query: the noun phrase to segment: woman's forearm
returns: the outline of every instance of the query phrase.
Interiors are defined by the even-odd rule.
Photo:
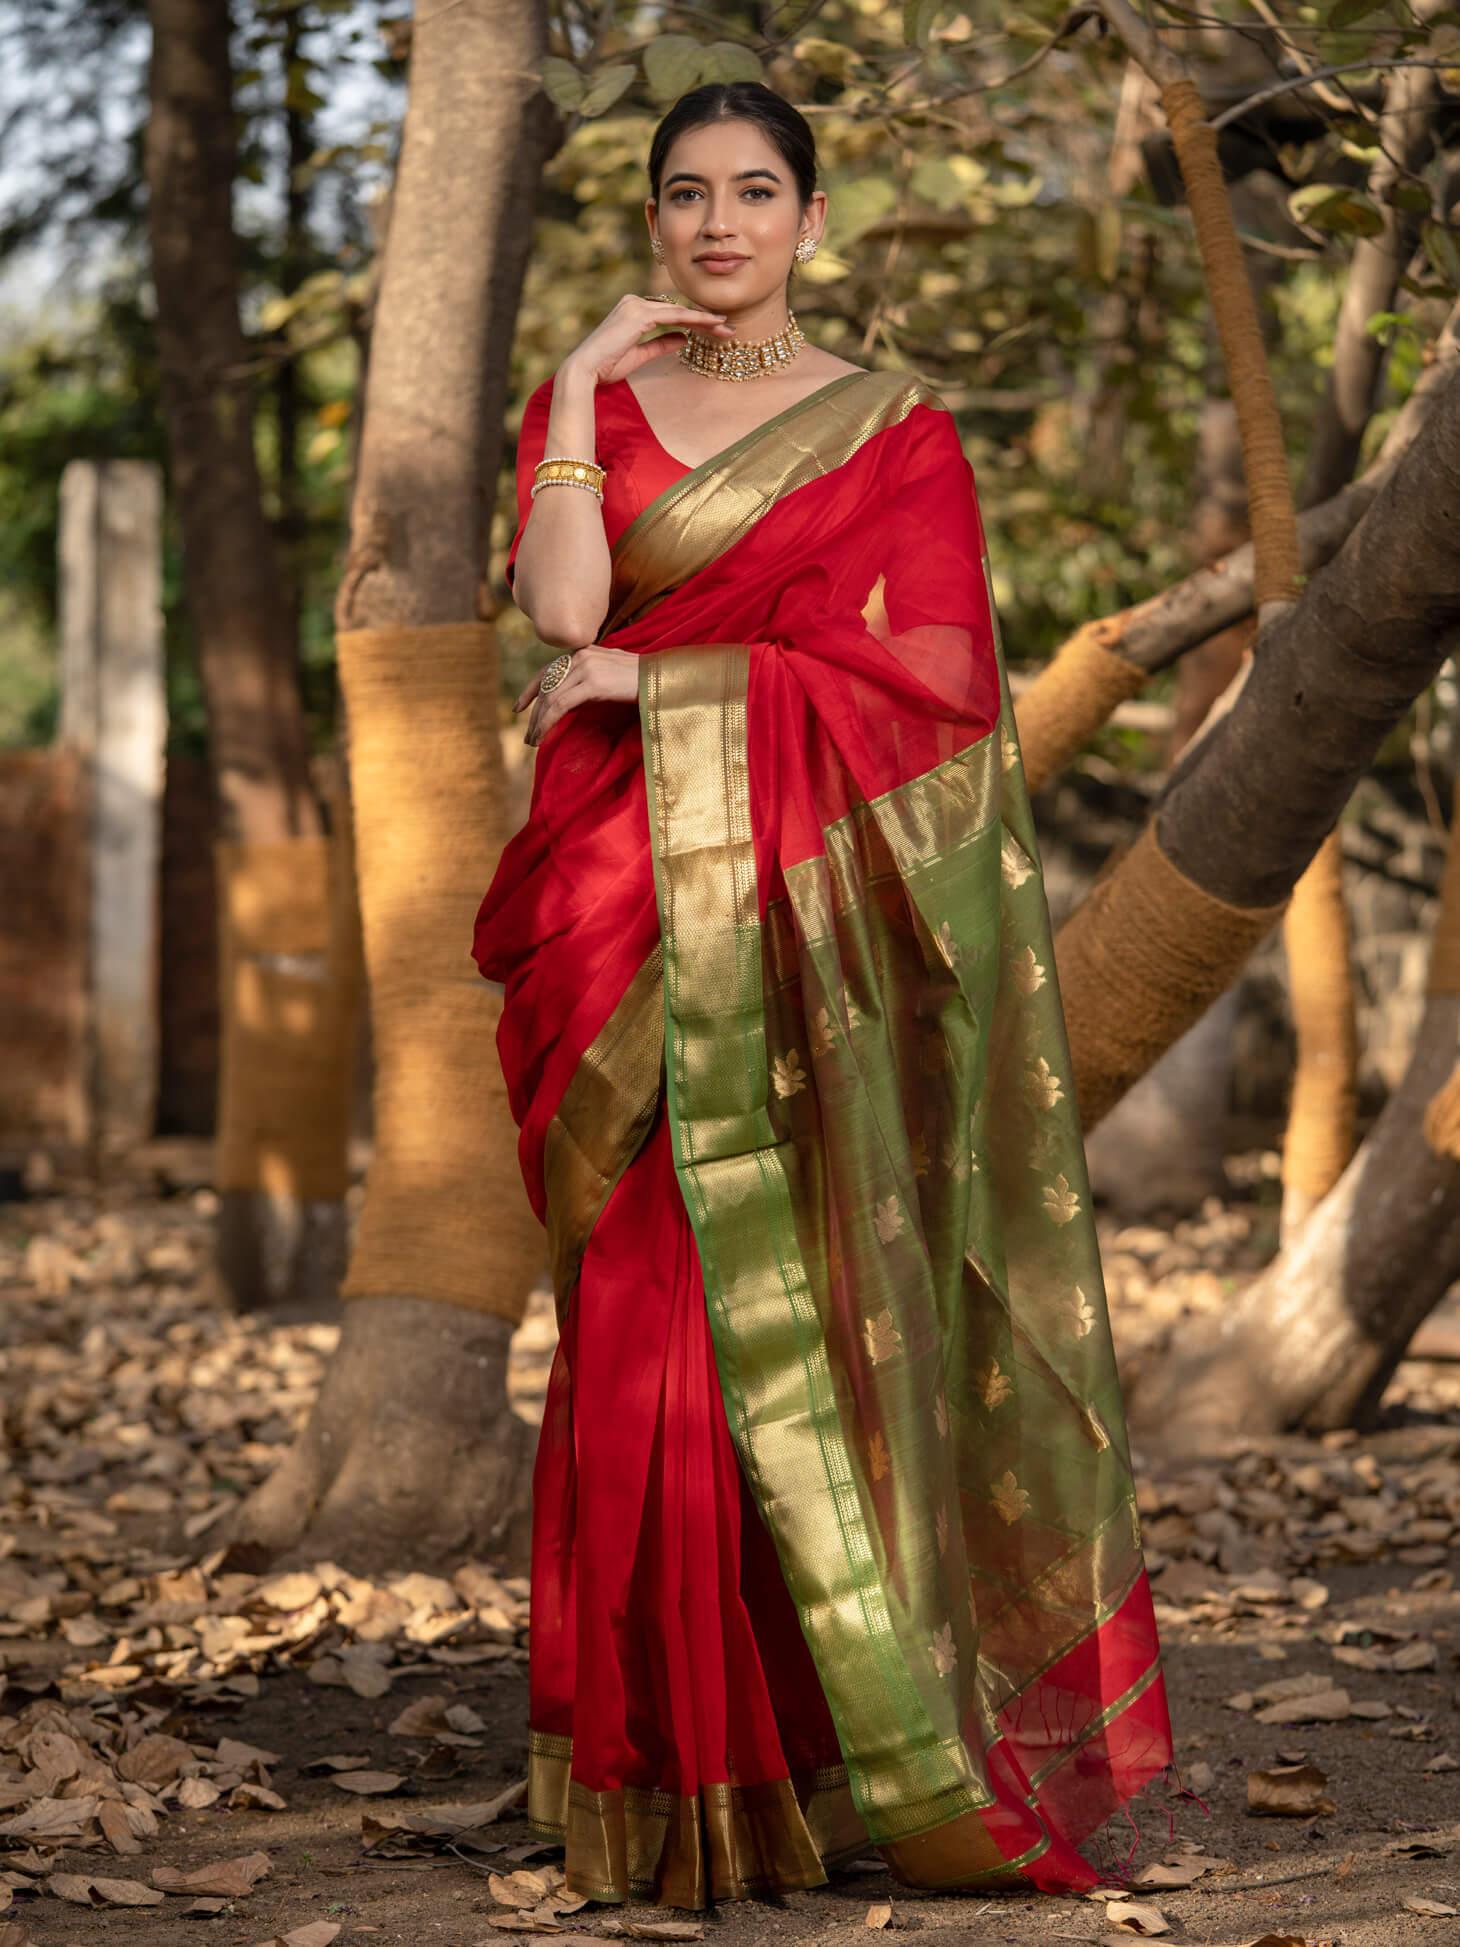
[[[610,591],[610,560],[600,503],[594,495],[575,487],[557,486],[540,493],[533,502],[516,557],[514,592],[517,604],[530,619],[540,639],[551,646],[574,650],[594,641],[607,611]],[[579,374],[565,362],[554,385],[544,457],[591,459],[595,457],[594,378]]]

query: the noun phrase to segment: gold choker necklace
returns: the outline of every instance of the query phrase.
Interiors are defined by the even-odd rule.
[[[747,343],[724,343],[690,333],[678,356],[687,367],[706,376],[732,382],[746,381],[788,365],[806,345],[807,341],[793,314],[788,311],[788,323],[779,333],[760,341]]]

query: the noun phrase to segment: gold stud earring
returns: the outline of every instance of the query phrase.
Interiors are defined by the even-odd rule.
[[[664,247],[661,240],[656,236],[651,239],[651,251],[656,262],[662,263],[664,259]]]

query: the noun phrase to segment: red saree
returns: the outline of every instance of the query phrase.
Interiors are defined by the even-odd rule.
[[[950,419],[931,394],[892,374],[836,380],[701,468],[685,471],[662,452],[624,385],[599,393],[614,590],[602,640],[642,654],[640,704],[572,711],[540,751],[529,823],[507,849],[478,921],[477,963],[506,990],[499,1040],[530,1197],[548,1228],[561,1324],[535,1475],[529,1811],[536,1831],[565,1843],[569,1885],[593,1897],[683,1904],[821,1882],[828,1864],[875,1843],[910,1883],[1085,1886],[1096,1877],[1075,1846],[1169,1761],[1170,1737],[1034,840],[1001,666],[972,483]],[[541,453],[542,393],[523,428],[521,480]]]

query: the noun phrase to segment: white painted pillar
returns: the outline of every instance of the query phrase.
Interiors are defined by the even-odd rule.
[[[89,1089],[95,1142],[111,1152],[145,1140],[153,1134],[159,1057],[157,957],[162,803],[167,715],[161,599],[161,480],[156,466],[140,461],[73,462],[63,472],[60,495],[60,742],[80,752],[89,773],[91,849]]]

